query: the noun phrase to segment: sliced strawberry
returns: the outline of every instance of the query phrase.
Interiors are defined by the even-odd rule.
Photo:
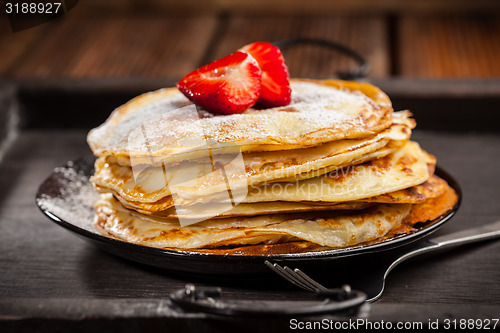
[[[177,83],[177,88],[188,98],[205,109],[212,112],[222,114],[229,114],[240,113],[253,106],[260,96],[261,84],[261,72],[257,61],[249,54],[242,52],[236,52],[221,59],[217,60],[194,71],[188,74]]]
[[[283,56],[279,48],[267,42],[254,42],[243,47],[239,51],[247,52],[253,56],[257,61],[262,71],[262,84],[261,95],[257,103],[258,106],[265,107],[271,107],[287,105],[290,103],[291,97],[291,92],[289,80],[289,72]]]

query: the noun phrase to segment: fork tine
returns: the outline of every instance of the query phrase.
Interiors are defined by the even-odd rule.
[[[266,260],[264,263],[276,273],[282,277],[298,287],[306,290],[315,292],[316,290],[307,285],[306,285],[296,278],[296,276],[294,275],[289,274],[285,269],[278,264],[276,263],[272,263]]]
[[[315,292],[315,289],[308,285],[309,284],[304,284],[293,272],[291,269],[286,266],[284,267],[279,266],[281,265],[275,264],[274,264],[278,270],[282,271],[287,277],[289,281],[290,281],[301,288],[310,291]]]
[[[287,266],[285,266],[284,269],[287,274],[292,277],[302,285],[304,286],[304,288],[310,291],[315,292],[317,291],[317,289],[314,285],[310,284],[307,280],[302,278],[299,274],[297,274],[295,270],[293,270]]]
[[[275,263],[272,263],[266,260],[265,263],[269,268],[286,280],[287,280],[290,282],[295,284],[295,283],[288,275],[281,266]],[[299,286],[299,287],[303,288],[300,286]]]
[[[325,291],[330,289],[325,287],[310,277],[299,269],[295,267],[294,271],[297,275],[301,277],[302,281],[309,284],[317,290],[318,289]]]
[[[275,263],[271,265],[273,266],[275,272],[276,272],[280,275],[287,280],[300,288],[310,291],[314,291],[311,288],[304,284],[299,281],[295,276],[290,274],[285,268],[288,268],[286,267],[284,268],[278,264]]]
[[[297,283],[294,279],[290,277],[288,273],[279,265],[275,263],[272,263],[266,260],[265,263],[269,268],[270,268],[276,273],[286,280],[301,288],[305,288],[302,285],[298,284]]]
[[[288,281],[290,281],[297,286],[298,286],[303,289],[310,291],[315,291],[315,289],[304,283],[299,279],[295,275],[295,274],[289,272],[293,272],[291,269],[286,266],[285,267],[281,267],[281,266],[277,264],[273,264],[276,265],[276,268],[282,271],[288,277]]]

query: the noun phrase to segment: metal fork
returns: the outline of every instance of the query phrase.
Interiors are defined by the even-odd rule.
[[[392,269],[405,260],[416,256],[422,254],[436,251],[467,244],[499,238],[500,236],[500,221],[498,221],[487,225],[438,237],[422,242],[411,248],[396,253],[396,255],[383,262],[378,262],[374,265],[370,266],[370,271],[360,276],[350,277],[357,280],[350,282],[353,286],[367,294],[367,301],[372,302],[378,299],[381,295],[385,286],[385,280]],[[326,296],[334,295],[338,295],[339,289],[330,289],[325,287],[297,268],[292,269],[287,266],[283,267],[276,263],[272,263],[266,260],[265,263],[269,268],[282,277],[300,288]],[[350,287],[344,284],[343,288],[346,293],[350,292]]]
[[[276,263],[272,263],[266,260],[264,263],[276,273],[282,277],[300,288],[313,292],[320,294],[327,295],[333,292],[331,289],[325,287],[310,277],[299,269],[298,268],[292,269],[287,266],[283,267]],[[347,294],[351,291],[349,285],[343,285],[342,288]],[[337,291],[334,292],[337,294]]]

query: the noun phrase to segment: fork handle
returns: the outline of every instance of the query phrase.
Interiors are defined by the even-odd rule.
[[[426,253],[446,249],[451,247],[463,245],[472,243],[500,238],[500,220],[477,228],[469,229],[433,238],[422,244],[418,245],[418,248],[406,253],[395,259],[386,272],[386,276],[398,264],[408,259],[424,253]]]
[[[428,241],[442,248],[445,247],[466,244],[495,238],[500,237],[500,219],[499,221],[492,223],[476,228],[469,229],[450,234],[437,237]]]

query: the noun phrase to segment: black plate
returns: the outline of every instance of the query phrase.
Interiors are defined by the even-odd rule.
[[[391,238],[382,242],[366,245],[355,246],[343,249],[337,249],[315,252],[259,256],[219,255],[187,251],[173,251],[134,244],[101,235],[93,225],[94,217],[93,204],[98,197],[89,181],[89,177],[93,172],[94,158],[82,158],[55,169],[51,175],[40,185],[36,198],[37,204],[44,214],[61,226],[75,233],[106,251],[121,257],[160,268],[183,273],[191,273],[212,275],[243,274],[269,272],[268,268],[263,264],[265,260],[283,263],[292,266],[313,267],[319,264],[323,265],[345,261],[353,258],[360,259],[366,255],[391,250],[405,246],[428,235],[448,221],[456,212],[460,204],[461,192],[459,185],[447,172],[440,168],[436,168],[436,174],[447,181],[459,195],[459,200],[453,209],[438,219],[422,224],[416,232],[406,235]]]

